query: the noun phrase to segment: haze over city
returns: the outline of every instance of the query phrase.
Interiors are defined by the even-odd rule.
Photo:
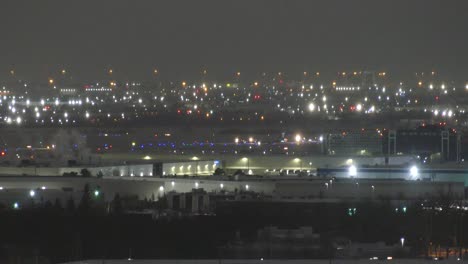
[[[459,262],[467,258],[467,234],[468,138],[468,34],[468,1],[372,1],[366,0],[292,1],[140,1],[114,0],[68,2],[19,0],[1,3],[0,14],[0,263],[143,263],[347,263],[382,262],[419,263],[427,261]]]

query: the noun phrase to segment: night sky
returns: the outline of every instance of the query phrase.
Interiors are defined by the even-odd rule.
[[[226,78],[238,70],[248,76],[265,71],[280,71],[299,76],[304,70],[330,72],[345,70],[376,69],[397,73],[434,70],[462,78],[468,77],[468,1],[428,0],[409,1],[349,0],[304,1],[284,0],[240,1],[176,1],[110,0],[89,1],[3,0],[0,5],[0,77],[6,76],[11,68],[24,78],[40,80],[65,68],[78,80],[104,77],[106,68],[113,68],[117,76],[123,78],[144,78],[151,76],[152,68],[157,67],[161,73],[172,78],[194,77],[206,68],[212,78]]]

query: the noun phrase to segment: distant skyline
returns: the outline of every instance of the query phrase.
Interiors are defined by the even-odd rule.
[[[5,78],[12,68],[25,79],[40,80],[66,68],[77,80],[98,79],[106,76],[105,68],[114,68],[119,78],[144,79],[151,75],[153,67],[169,78],[192,78],[206,68],[211,78],[225,78],[239,70],[248,76],[266,71],[282,71],[286,72],[358,70],[372,69],[407,74],[417,71],[437,71],[461,80],[468,78],[468,1],[421,0],[413,1],[394,0],[390,1],[362,0],[345,1],[339,0],[298,1],[294,0],[224,1],[217,0],[187,1],[133,1],[129,0],[71,1],[44,0],[40,1],[13,0],[2,2],[0,10],[0,78]]]

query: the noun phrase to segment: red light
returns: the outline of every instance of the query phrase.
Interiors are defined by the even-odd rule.
[[[438,100],[439,100],[439,96],[436,96],[435,99]]]
[[[6,154],[3,150],[1,153],[1,156],[5,156]]]

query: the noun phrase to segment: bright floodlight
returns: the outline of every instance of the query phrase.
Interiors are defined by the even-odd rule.
[[[410,175],[412,178],[416,178],[418,175],[419,174],[418,169],[416,166],[412,166],[410,169]]]
[[[34,197],[35,195],[35,191],[33,190],[32,189],[29,193],[30,197]]]
[[[303,137],[299,134],[297,134],[296,133],[295,140],[297,143],[301,142],[302,138]]]
[[[315,104],[314,103],[310,103],[308,107],[308,108],[310,112],[314,112],[315,110]]]
[[[362,104],[357,104],[356,106],[356,110],[360,112],[362,109]]]
[[[357,170],[356,166],[352,165],[348,168],[348,176],[352,177],[356,177],[357,175]]]

